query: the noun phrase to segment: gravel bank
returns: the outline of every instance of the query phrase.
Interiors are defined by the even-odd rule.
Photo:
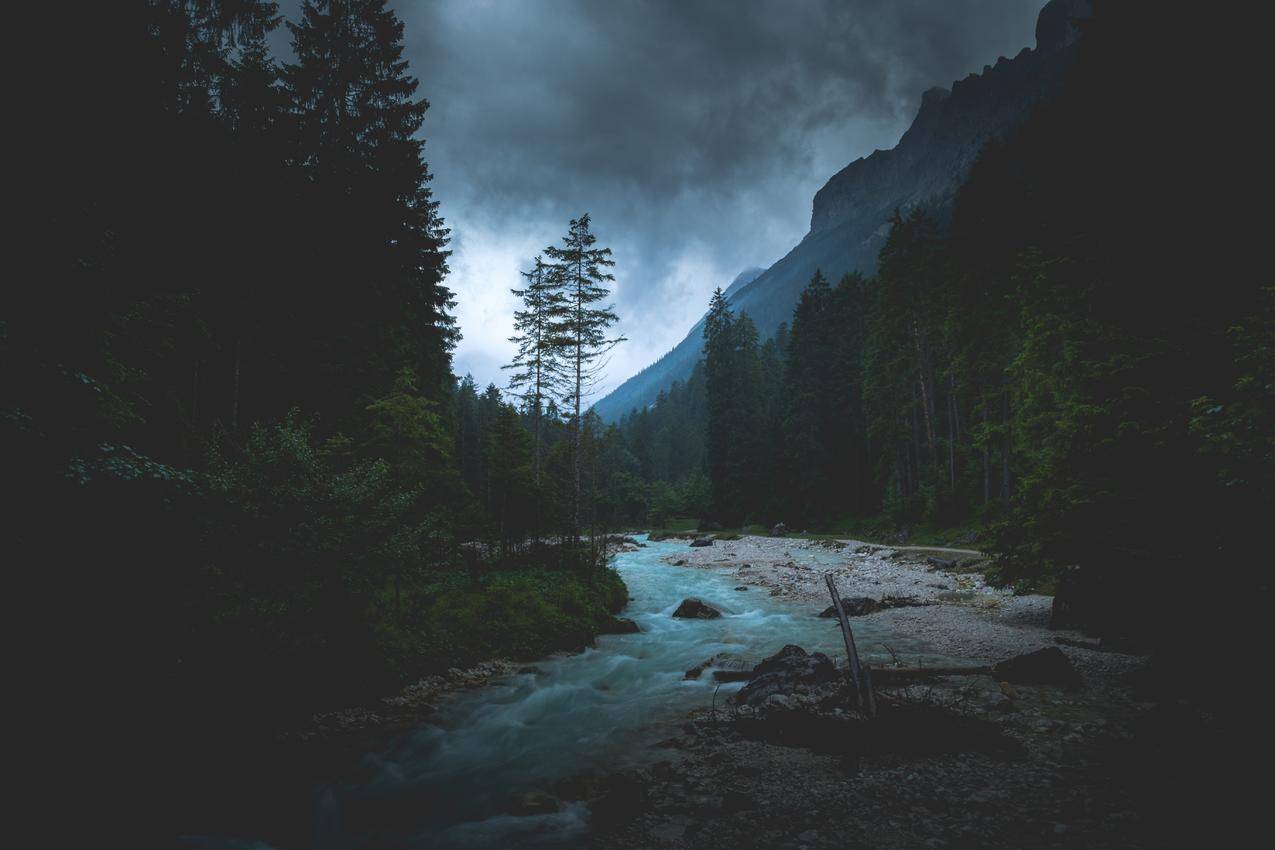
[[[880,546],[852,539],[825,541],[745,536],[737,540],[716,540],[712,546],[690,548],[663,559],[673,565],[725,571],[741,583],[767,589],[771,594],[809,605],[814,615],[830,604],[823,576],[830,571],[843,597],[906,596],[925,604],[920,607],[890,609],[867,615],[891,630],[909,633],[929,642],[937,653],[987,664],[1052,644],[1060,634],[1047,629],[1053,597],[1038,595],[1014,596],[1010,591],[989,586],[978,569],[985,559],[975,551]],[[1063,646],[1063,650],[1082,674],[1121,675],[1142,665],[1139,657]],[[955,561],[955,569],[935,569],[927,558]]]

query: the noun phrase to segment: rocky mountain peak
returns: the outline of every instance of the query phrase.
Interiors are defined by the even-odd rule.
[[[1078,39],[1079,31],[1075,22],[1080,19],[1087,19],[1092,13],[1091,0],[1052,0],[1042,8],[1038,16],[1035,32],[1037,50],[1057,50],[1069,47]]]
[[[1035,48],[1025,47],[1011,59],[1003,57],[945,88],[937,85],[923,92],[915,119],[894,148],[876,151],[847,165],[824,185],[813,199],[810,231],[796,247],[764,272],[746,271],[726,291],[732,309],[749,313],[763,338],[772,335],[779,324],[791,319],[792,309],[816,268],[832,281],[851,270],[872,275],[893,214],[922,206],[941,215],[949,206],[976,157],[988,141],[1012,134],[1040,104],[1055,98],[1075,51],[1071,48],[1080,34],[1074,20],[1091,15],[1091,0],[1049,0],[1038,16]],[[702,324],[697,324],[674,349],[593,406],[604,419],[613,420],[631,409],[645,406],[674,381],[688,377],[702,353]]]

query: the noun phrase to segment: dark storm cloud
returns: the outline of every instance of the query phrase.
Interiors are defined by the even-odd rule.
[[[499,382],[512,306],[505,291],[517,282],[517,268],[562,234],[569,218],[589,210],[600,237],[616,252],[616,305],[630,341],[617,352],[606,385],[612,386],[678,341],[703,310],[710,292],[749,265],[768,265],[792,247],[807,230],[812,195],[833,173],[859,156],[893,145],[912,118],[924,89],[950,82],[1033,43],[1034,18],[1044,0],[790,0],[786,2],[541,0],[402,2],[392,4],[406,23],[407,57],[432,105],[424,131],[438,199],[454,235],[453,278],[465,340],[457,354],[457,370]]]

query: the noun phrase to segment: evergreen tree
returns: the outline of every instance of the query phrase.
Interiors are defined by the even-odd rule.
[[[838,427],[833,420],[837,390],[833,385],[834,360],[831,356],[835,331],[831,289],[821,271],[817,270],[795,308],[788,344],[786,378],[789,405],[785,430],[788,461],[793,469],[796,484],[790,509],[805,522],[823,522],[832,506],[836,471],[833,462]]]
[[[584,400],[591,392],[606,354],[622,341],[623,337],[608,337],[608,330],[618,319],[611,306],[601,306],[611,293],[607,285],[615,279],[608,269],[614,266],[610,248],[595,248],[597,239],[590,229],[590,216],[586,214],[572,221],[561,246],[550,246],[544,251],[550,260],[548,275],[551,287],[563,296],[552,326],[554,348],[561,353],[567,368],[567,388],[563,401],[572,408],[573,466],[571,536],[578,539],[581,528],[581,476],[584,461],[582,407]]]
[[[487,462],[490,474],[492,496],[490,514],[496,530],[501,559],[506,560],[512,551],[520,547],[533,527],[537,489],[534,485],[531,463],[532,447],[530,438],[520,421],[516,410],[508,405],[500,404],[488,437]]]
[[[415,97],[419,82],[408,74],[403,52],[403,24],[382,0],[305,0],[299,23],[289,23],[296,60],[282,72],[297,126],[294,159],[308,176],[306,218],[300,225],[311,247],[305,275],[304,319],[317,335],[310,351],[299,354],[321,363],[321,384],[310,384],[310,392],[321,396],[334,391],[353,399],[388,383],[401,367],[414,369],[426,394],[440,398],[450,379],[450,352],[456,338],[450,290],[441,282],[446,270],[446,234],[429,187],[431,175],[422,155],[424,142],[418,136],[429,103]]]
[[[531,271],[520,272],[527,280],[525,288],[510,290],[522,300],[523,307],[514,314],[514,336],[509,339],[518,347],[513,361],[503,368],[514,370],[509,380],[509,387],[519,393],[533,421],[533,475],[536,486],[540,487],[543,417],[547,399],[558,396],[564,388],[565,375],[563,357],[565,352],[556,333],[555,324],[561,321],[565,307],[565,294],[538,255]]]
[[[707,408],[706,460],[711,489],[714,521],[736,525],[757,509],[762,484],[758,462],[761,413],[761,365],[756,328],[746,315],[735,318],[720,288],[714,292],[705,321],[705,385]]]

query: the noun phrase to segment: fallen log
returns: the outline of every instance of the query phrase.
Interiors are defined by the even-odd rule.
[[[909,680],[950,676],[973,675],[990,675],[992,671],[991,666],[964,666],[960,667],[917,667],[895,668],[885,667],[873,669],[873,676],[877,684],[889,684]]]

